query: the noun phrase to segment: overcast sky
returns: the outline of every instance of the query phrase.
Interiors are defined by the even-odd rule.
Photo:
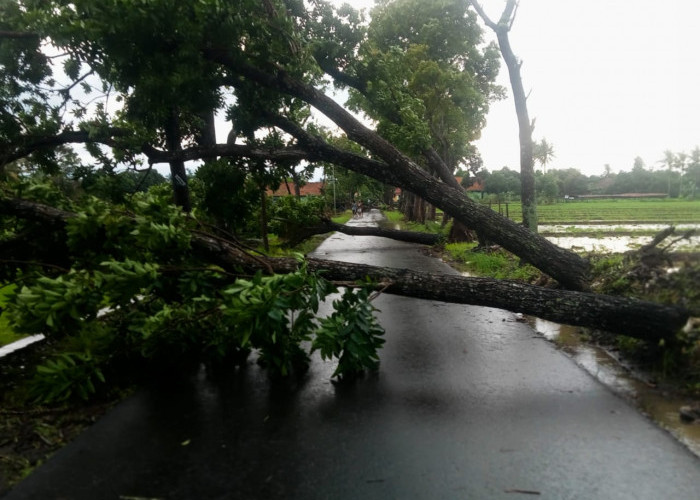
[[[688,152],[700,142],[700,3],[693,0],[522,0],[511,36],[511,44],[518,57],[523,60],[522,74],[526,92],[531,91],[528,105],[530,116],[536,118],[535,139],[546,138],[554,147],[556,157],[550,165],[554,168],[578,167],[586,175],[601,174],[606,163],[615,171],[632,169],[635,156],[640,156],[648,166],[656,166],[666,149]],[[478,144],[486,166],[492,169],[506,165],[518,169],[517,125],[512,98],[492,106],[487,125]],[[502,0],[484,0],[483,4],[493,18],[497,18],[504,4]],[[507,86],[507,71],[504,64],[500,76],[501,83]]]
[[[555,156],[547,169],[576,167],[586,175],[603,174],[604,164],[610,164],[612,171],[631,170],[635,157],[640,156],[649,167],[656,166],[666,150],[689,152],[700,142],[700,2],[694,0],[522,0],[510,36],[512,49],[523,62],[522,77],[526,93],[530,92],[528,103],[530,118],[537,118],[533,139],[545,139],[554,146]],[[506,166],[519,170],[519,154],[517,122],[506,69],[503,63],[498,82],[508,89],[508,99],[492,105],[481,140],[477,143],[486,167],[492,170]],[[480,0],[491,19],[497,20],[505,5],[505,0]],[[356,0],[351,3],[358,8],[373,4],[372,0]]]

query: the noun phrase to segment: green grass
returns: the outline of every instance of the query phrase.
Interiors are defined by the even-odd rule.
[[[445,247],[445,252],[461,271],[467,272],[472,275],[490,277],[501,279],[509,279],[532,283],[540,277],[540,271],[529,265],[521,265],[518,259],[504,250],[500,250],[489,252],[473,252],[476,243],[447,243]]]
[[[682,223],[700,223],[700,200],[664,199],[632,200],[593,200],[565,202],[550,204],[542,204],[537,206],[539,224],[584,223],[597,221],[612,222],[639,222],[675,224]],[[514,220],[521,220],[521,206],[519,202],[508,202],[509,217]],[[505,213],[505,204],[501,203],[501,211]],[[492,204],[493,210],[498,210],[498,204]]]
[[[332,222],[339,224],[344,224],[350,220],[352,216],[352,214],[351,210],[347,210],[331,218]]]
[[[387,219],[387,222],[393,226],[398,226],[399,229],[407,231],[423,232],[433,234],[448,234],[450,226],[442,227],[441,221],[428,221],[424,224],[406,220],[401,212],[386,210],[382,212]]]
[[[383,211],[383,215],[386,217],[389,222],[400,224],[400,223],[404,222],[404,216],[401,212],[393,210],[385,210],[387,211]]]

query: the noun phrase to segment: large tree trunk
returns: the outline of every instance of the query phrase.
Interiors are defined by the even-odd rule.
[[[261,211],[260,215],[261,235],[263,246],[266,252],[269,252],[268,226],[267,205],[267,195],[265,187],[261,187],[260,192],[260,197]]]
[[[345,282],[360,280],[368,276],[379,283],[378,287],[388,293],[427,299],[500,308],[566,324],[593,327],[628,336],[656,342],[661,339],[671,340],[688,319],[689,314],[686,309],[627,298],[563,290],[558,290],[487,278],[470,278],[453,275],[434,274],[398,269],[315,259],[308,259],[309,269],[321,271],[326,279]],[[202,258],[236,274],[242,269],[282,273],[293,271],[299,264],[294,258],[267,258],[246,254],[239,246],[215,236],[193,231],[191,241],[195,252]],[[21,199],[0,199],[0,214],[25,218],[45,223],[48,231],[63,231],[64,222],[76,214]]]
[[[509,41],[509,32],[515,17],[515,11],[517,7],[517,0],[508,0],[502,16],[497,24],[490,20],[476,0],[471,0],[471,3],[485,23],[496,33],[501,53],[507,67],[514,99],[519,128],[520,158],[521,188],[521,195],[523,218],[523,224],[533,232],[537,232],[537,219],[532,134],[533,125],[530,120],[527,105],[527,99],[524,90],[520,71],[521,63],[514,54]]]
[[[327,220],[320,225],[315,227],[303,228],[295,235],[295,238],[289,241],[289,246],[293,246],[315,234],[322,234],[335,231],[350,235],[363,236],[373,236],[389,238],[394,240],[425,245],[435,245],[439,240],[439,235],[418,232],[386,229],[376,227],[343,225]]]
[[[592,327],[649,341],[672,340],[679,329],[688,321],[689,312],[681,307],[667,306],[636,299],[540,287],[504,280],[464,277],[457,275],[434,274],[408,270],[317,259],[307,259],[310,270],[323,271],[324,278],[334,281],[356,281],[369,277],[379,283],[377,287],[387,293],[411,297],[455,303],[494,307],[535,316],[552,321],[571,325]],[[260,262],[247,258],[237,248],[228,249],[224,242],[197,233],[192,242],[201,253],[224,267],[233,269],[237,266],[248,266],[252,269],[264,269]],[[265,258],[265,265],[277,273],[291,272],[297,268],[298,262],[290,258]]]
[[[498,34],[499,44],[509,72],[519,126],[521,196],[523,224],[533,232],[538,232],[538,220],[536,208],[536,197],[532,135],[532,125],[530,121],[520,71],[520,65],[510,47],[507,32],[500,31]]]
[[[343,155],[323,141],[308,134],[295,124],[280,118],[275,124],[301,141],[313,160],[343,162],[339,164],[351,170],[362,173],[390,185],[394,185],[415,193],[481,234],[487,239],[502,246],[551,276],[564,286],[573,289],[588,289],[588,263],[576,254],[558,247],[524,227],[496,214],[470,200],[463,189],[457,189],[433,178],[425,172],[413,161],[376,133],[365,126],[346,110],[320,91],[281,72],[271,75],[232,57],[224,49],[206,54],[234,72],[259,84],[295,96],[316,107],[346,132],[348,138],[365,147],[384,161],[348,161],[358,155]],[[231,79],[230,83],[235,86],[239,81]]]
[[[185,163],[181,160],[172,160],[170,163],[171,179],[173,190],[175,204],[181,207],[186,212],[190,212],[191,208]],[[165,125],[165,131],[167,146],[170,151],[175,152],[181,150],[181,138],[179,122],[179,118],[175,109],[171,109]]]
[[[195,138],[197,143],[202,146],[210,147],[216,145],[216,136],[215,113],[213,109],[201,112],[200,117],[202,121],[202,125],[199,130],[199,132]]]

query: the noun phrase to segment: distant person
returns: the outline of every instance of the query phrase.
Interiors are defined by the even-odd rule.
[[[357,214],[359,218],[362,218],[363,216],[363,205],[362,201],[359,201],[357,207]]]
[[[351,206],[352,210],[353,218],[356,218],[357,214],[357,210],[358,208],[357,203],[353,202],[352,207]]]

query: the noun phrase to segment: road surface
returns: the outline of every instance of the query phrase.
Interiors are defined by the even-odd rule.
[[[511,312],[385,295],[374,301],[387,334],[379,373],[347,386],[329,382],[334,365],[315,359],[305,380],[273,385],[254,363],[241,373],[213,382],[204,371],[178,382],[156,384],[125,401],[12,490],[6,499],[353,499],[505,499],[526,498],[561,499],[700,499],[700,460],[523,324],[515,320]],[[444,264],[422,254],[417,246],[374,237],[353,237],[335,233],[316,251],[319,257],[432,271],[454,272]],[[374,211],[351,224],[368,224],[380,215]]]

